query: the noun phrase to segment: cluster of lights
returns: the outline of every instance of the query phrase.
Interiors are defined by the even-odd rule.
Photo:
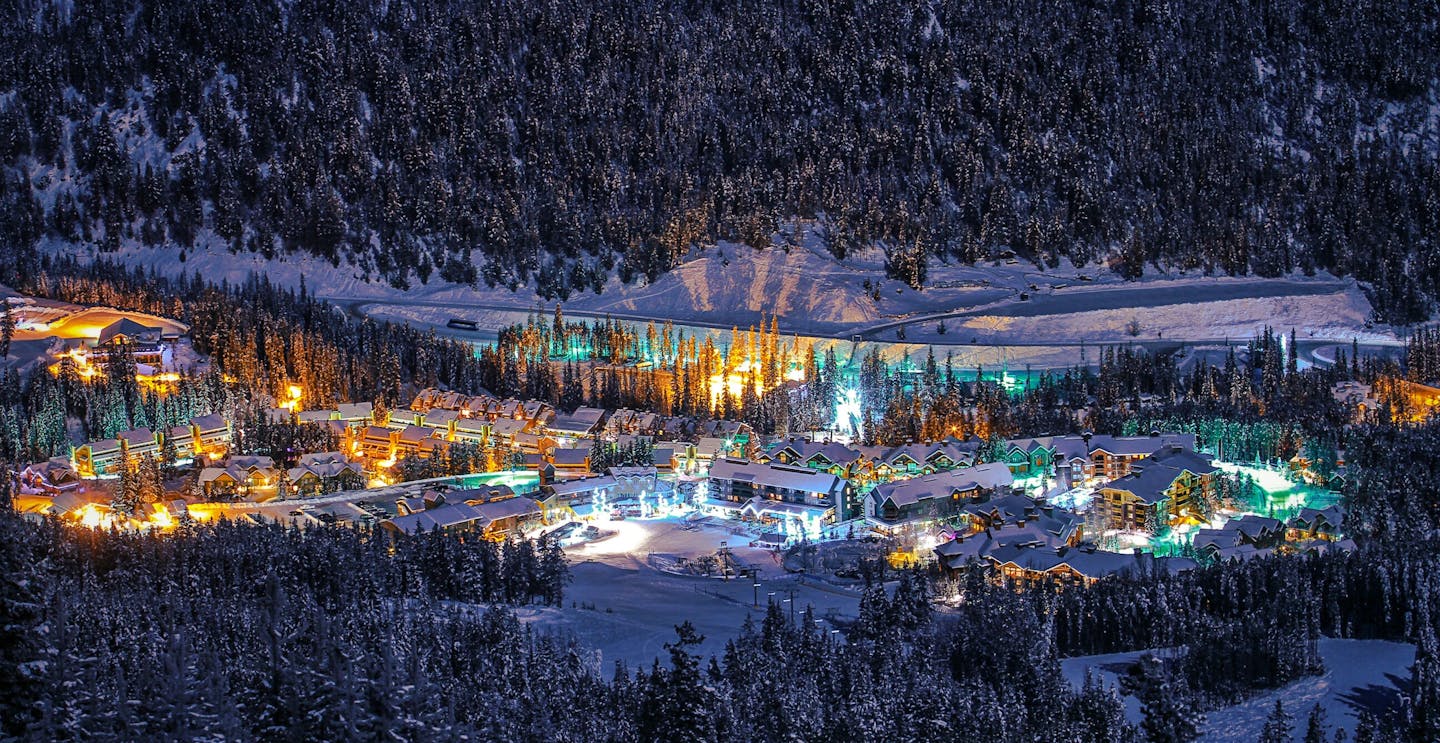
[[[287,398],[280,402],[277,407],[298,413],[301,409],[301,402],[303,395],[303,390],[301,386],[292,384],[287,386]]]
[[[748,357],[731,371],[712,374],[709,379],[709,389],[712,406],[718,406],[723,396],[727,395],[735,402],[743,397],[746,383],[751,384],[757,396],[762,395],[767,391],[761,373],[761,364]],[[804,382],[805,372],[802,367],[792,365],[783,372],[783,380],[787,382]]]
[[[158,530],[167,531],[175,528],[176,522],[164,504],[153,504],[149,515],[142,518],[137,514],[135,518],[129,518],[108,508],[91,503],[87,504],[71,511],[66,515],[82,526],[96,530],[115,528],[139,530]]]
[[[856,437],[863,435],[861,421],[861,407],[858,392],[853,389],[846,389],[837,396],[837,403],[835,413],[836,426],[843,430],[848,430]]]

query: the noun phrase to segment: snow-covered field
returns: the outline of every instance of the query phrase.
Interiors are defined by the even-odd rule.
[[[812,234],[799,247],[762,250],[727,243],[692,252],[681,265],[652,284],[623,284],[613,276],[601,294],[574,294],[563,304],[569,313],[657,319],[709,327],[749,326],[776,312],[783,332],[835,338],[897,341],[896,326],[904,325],[910,343],[1064,347],[1070,356],[1079,343],[1248,338],[1265,326],[1296,331],[1299,337],[1375,343],[1395,343],[1389,329],[1365,327],[1372,309],[1354,280],[1296,274],[1274,279],[1157,272],[1127,283],[1104,267],[1063,265],[1045,270],[1017,261],[964,267],[933,261],[923,292],[884,277],[884,257],[879,249],[859,251],[842,261],[832,258]],[[264,274],[274,283],[297,288],[303,278],[310,293],[348,304],[365,302],[361,311],[400,321],[422,307],[426,316],[467,316],[498,327],[520,313],[553,306],[524,286],[518,291],[432,282],[402,290],[368,280],[354,266],[289,255],[268,262],[254,254],[233,254],[222,247],[194,248],[179,262],[180,249],[131,246],[117,254],[121,260],[172,275],[199,272],[213,281],[243,282],[252,273]],[[51,245],[52,250],[84,253],[73,247]],[[942,318],[948,332],[936,332]]]
[[[1215,743],[1250,743],[1256,740],[1278,698],[1296,721],[1295,740],[1300,741],[1304,734],[1304,721],[1310,710],[1318,702],[1325,711],[1328,723],[1333,727],[1343,727],[1352,737],[1359,713],[1366,709],[1378,711],[1393,703],[1409,680],[1415,650],[1414,645],[1376,640],[1348,640],[1321,638],[1318,649],[1328,670],[1322,675],[1300,680],[1284,687],[1255,697],[1241,704],[1208,713],[1201,740]],[[1117,685],[1117,674],[1140,656],[1140,652],[1071,658],[1062,662],[1062,669],[1070,683],[1077,688],[1083,683],[1087,669],[1094,669],[1106,684]],[[1123,700],[1130,720],[1138,723],[1141,718],[1140,706],[1134,698],[1126,696]]]
[[[574,581],[566,590],[564,608],[525,607],[518,610],[520,617],[536,630],[574,636],[584,646],[598,651],[601,670],[609,674],[614,662],[621,659],[633,668],[665,656],[664,644],[675,640],[674,626],[688,620],[706,637],[699,650],[703,655],[722,654],[726,642],[737,634],[747,616],[760,620],[772,599],[788,613],[793,590],[797,616],[812,606],[823,631],[835,630],[829,618],[853,619],[858,606],[859,593],[786,573],[772,552],[747,546],[751,539],[715,525],[688,526],[678,518],[606,522],[598,524],[602,531],[615,533],[603,540],[568,548]],[[654,567],[676,557],[694,557],[712,553],[724,544],[742,566],[758,570],[758,582],[747,578],[693,577],[667,573]]]

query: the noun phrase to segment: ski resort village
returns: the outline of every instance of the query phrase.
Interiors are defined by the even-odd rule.
[[[1009,439],[975,434],[987,388],[1007,398],[1013,391],[979,370],[964,382],[952,368],[897,374],[902,394],[937,385],[955,400],[964,436],[880,436],[865,429],[885,425],[859,402],[876,396],[855,374],[775,351],[780,338],[763,330],[737,333],[735,346],[707,346],[695,364],[713,367],[714,409],[688,415],[651,409],[564,404],[601,397],[619,375],[659,378],[663,369],[585,362],[568,346],[547,361],[568,384],[584,387],[537,400],[427,387],[393,407],[370,400],[313,399],[303,384],[282,379],[264,405],[207,404],[206,389],[228,385],[193,348],[184,325],[162,318],[99,308],[65,308],[20,299],[8,311],[15,329],[11,344],[56,378],[103,388],[94,422],[66,421],[67,452],[14,470],[20,509],[106,528],[172,529],[189,520],[228,519],[243,523],[340,524],[382,528],[398,537],[435,530],[496,540],[553,534],[577,556],[616,537],[668,524],[773,554],[753,566],[701,539],[665,566],[720,576],[784,567],[783,556],[810,551],[882,555],[893,568],[930,564],[954,572],[980,562],[1022,582],[1092,582],[1153,563],[1176,572],[1217,561],[1353,548],[1336,492],[1347,476],[1343,452],[1298,439],[1272,443],[1273,452],[1224,451],[1233,431],[1148,428],[1131,435],[1080,433]],[[819,393],[806,373],[826,376],[836,410],[823,430],[762,434],[749,422],[721,417],[772,391],[793,409]],[[1357,422],[1375,413],[1378,404],[1372,386],[1347,379],[1333,384],[1333,396]],[[1403,390],[1419,390],[1410,406],[1435,407],[1435,390],[1397,379]],[[828,560],[854,576],[859,564]],[[77,428],[96,435],[69,442]],[[771,391],[763,380],[773,375],[783,380]],[[36,414],[62,417],[66,411],[41,409]]]

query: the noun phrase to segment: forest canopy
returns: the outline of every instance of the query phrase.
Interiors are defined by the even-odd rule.
[[[796,224],[820,234],[836,257],[872,244],[885,248],[890,275],[920,287],[932,259],[976,262],[1011,252],[1040,264],[1107,261],[1128,277],[1158,266],[1260,275],[1327,270],[1368,282],[1380,320],[1411,321],[1427,316],[1440,289],[1440,175],[1437,171],[1437,9],[1434,2],[1371,3],[1358,0],[1043,2],[872,2],[614,0],[309,2],[104,0],[90,3],[14,2],[0,34],[0,245],[26,252],[46,240],[112,251],[131,244],[219,243],[269,256],[290,250],[356,264],[364,275],[400,286],[435,280],[533,286],[548,298],[597,289],[612,273],[627,281],[657,278],[695,247],[725,239],[761,248],[795,239]]]

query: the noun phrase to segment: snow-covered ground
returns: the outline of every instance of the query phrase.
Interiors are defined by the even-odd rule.
[[[1344,727],[1352,737],[1359,713],[1364,710],[1379,711],[1392,704],[1409,681],[1415,650],[1411,644],[1372,640],[1348,640],[1321,638],[1318,649],[1328,670],[1322,675],[1299,680],[1282,688],[1259,695],[1241,704],[1208,713],[1201,740],[1216,743],[1249,743],[1256,740],[1278,698],[1296,721],[1295,740],[1300,741],[1304,734],[1306,716],[1315,704],[1321,704],[1331,727]],[[1083,683],[1087,669],[1094,669],[1106,684],[1117,685],[1119,675],[1143,653],[1135,652],[1072,658],[1062,661],[1062,669],[1068,681],[1077,689]],[[1127,718],[1134,722],[1141,720],[1140,704],[1133,698],[1125,696]]]
[[[706,639],[698,649],[702,655],[722,654],[726,642],[737,634],[747,615],[761,620],[769,601],[774,600],[788,613],[791,590],[795,591],[798,618],[807,606],[813,608],[823,631],[835,630],[826,617],[854,618],[859,597],[848,591],[816,583],[813,579],[762,572],[757,590],[748,578],[731,579],[684,577],[658,571],[639,561],[626,568],[613,561],[588,561],[572,564],[573,583],[566,590],[564,608],[519,608],[520,618],[539,630],[572,635],[585,646],[599,651],[600,666],[607,674],[618,659],[634,668],[665,656],[664,644],[675,640],[674,626],[689,620]],[[753,603],[758,593],[758,608]]]
[[[1204,276],[1199,274],[1152,272],[1139,281],[1126,282],[1102,266],[1062,266],[1046,270],[1015,260],[987,265],[962,266],[933,261],[923,292],[884,277],[884,256],[878,248],[862,251],[836,261],[809,232],[802,246],[762,250],[727,243],[692,252],[682,264],[652,284],[623,284],[613,276],[601,294],[573,294],[563,305],[569,314],[658,320],[712,328],[747,327],[776,312],[783,332],[832,338],[895,341],[902,324],[909,344],[1009,346],[1008,358],[1050,367],[1048,356],[1073,358],[1079,344],[1212,340],[1250,337],[1267,325],[1306,338],[1381,344],[1397,342],[1389,329],[1365,327],[1372,309],[1354,280],[1296,274],[1278,278]],[[493,330],[538,307],[554,308],[528,289],[476,288],[433,281],[403,291],[367,278],[353,265],[334,266],[311,257],[285,256],[268,262],[254,254],[234,254],[219,245],[189,249],[182,263],[179,248],[129,246],[114,256],[173,276],[198,272],[214,281],[242,282],[255,272],[278,284],[298,288],[303,277],[309,291],[378,317],[440,324],[453,315],[476,319]],[[85,253],[84,249],[53,245],[50,250]],[[936,332],[943,318],[947,333]]]
[[[675,640],[674,626],[689,620],[706,638],[698,650],[705,655],[723,653],[725,642],[735,636],[748,615],[759,621],[771,600],[788,612],[793,591],[797,617],[812,606],[824,632],[836,630],[830,619],[848,620],[856,615],[859,595],[854,591],[786,573],[773,552],[749,546],[751,538],[717,524],[689,524],[678,518],[600,522],[597,527],[612,534],[601,540],[566,548],[572,562],[573,583],[566,590],[564,608],[525,607],[518,610],[521,619],[541,631],[572,635],[585,646],[598,651],[601,669],[608,673],[617,659],[635,668],[665,655],[664,644]],[[755,568],[759,579],[686,576],[658,569],[679,557],[692,558],[713,553],[724,545],[743,568]]]

